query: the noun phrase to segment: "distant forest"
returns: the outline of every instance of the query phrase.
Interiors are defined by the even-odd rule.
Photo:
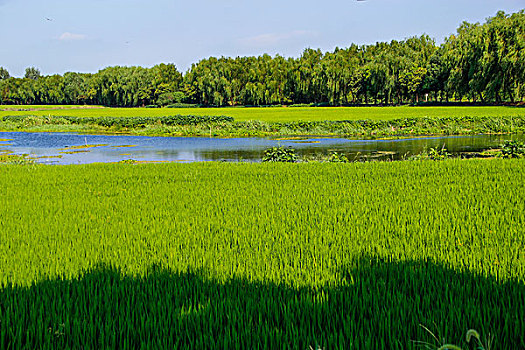
[[[160,64],[150,68],[117,66],[105,68],[94,74],[69,72],[62,75],[42,76],[36,67],[27,68],[25,78],[12,78],[6,69],[0,67],[0,104],[90,104],[126,107],[154,105],[161,106],[184,106],[190,104],[206,106],[327,105],[334,106],[364,104],[400,104],[427,101],[466,101],[485,103],[515,103],[525,98],[525,14],[523,10],[511,15],[499,12],[482,24],[462,23],[455,34],[448,37],[440,47],[427,35],[409,38],[402,41],[380,42],[373,45],[354,45],[324,53],[318,49],[306,49],[299,58],[287,58],[277,55],[273,57],[266,54],[258,57],[214,58],[204,59],[195,64],[183,75],[174,64]]]

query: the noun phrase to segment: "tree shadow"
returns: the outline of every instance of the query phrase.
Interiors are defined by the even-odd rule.
[[[254,282],[239,278],[223,282],[209,278],[202,272],[175,272],[154,266],[142,277],[127,276],[122,270],[102,266],[72,280],[45,280],[28,287],[6,286],[0,290],[0,349],[44,348],[142,348],[249,349],[260,348],[283,349],[352,349],[401,349],[420,348],[414,341],[434,343],[431,335],[419,325],[425,325],[442,341],[467,347],[464,339],[467,329],[475,328],[483,338],[494,337],[494,349],[525,349],[525,284],[518,281],[499,282],[494,277],[484,277],[470,273],[460,273],[432,262],[413,261],[403,262],[388,262],[368,257],[363,257],[342,272],[341,285],[336,287],[298,288],[270,283]]]

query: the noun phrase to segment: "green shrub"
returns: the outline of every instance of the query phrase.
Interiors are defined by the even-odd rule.
[[[315,107],[330,107],[330,103],[328,102],[320,102],[318,103],[313,103],[312,106]]]
[[[157,105],[162,106],[170,105],[175,104],[179,104],[183,103],[186,99],[186,97],[183,92],[178,91],[176,92],[169,92],[161,94],[159,96],[157,99]]]
[[[287,106],[289,107],[311,107],[314,105],[310,103],[302,103],[300,104],[293,104]]]
[[[58,119],[62,123],[80,124],[87,125],[96,125],[106,127],[128,128],[141,127],[148,125],[158,124],[169,125],[196,125],[204,123],[230,122],[234,121],[233,117],[225,116],[205,116],[183,115],[175,115],[173,116],[147,117],[114,117],[110,116],[100,117],[86,117],[64,116],[43,117],[27,116],[7,116],[3,117],[3,121],[22,123],[26,126],[31,125],[54,124]]]
[[[197,108],[200,106],[196,104],[178,103],[174,103],[176,104],[171,104],[164,106],[167,108]]]

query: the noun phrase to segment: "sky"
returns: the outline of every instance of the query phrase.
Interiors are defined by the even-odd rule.
[[[426,34],[435,39],[438,44],[455,31],[462,22],[483,22],[501,10],[511,14],[525,8],[525,0],[324,0],[268,0],[262,1],[242,0],[0,0],[0,66],[6,68],[12,76],[23,76],[26,67],[35,66],[44,74],[62,74],[68,71],[93,73],[108,66],[137,66],[150,67],[159,63],[174,63],[182,73],[203,58],[226,56],[230,57],[268,54],[289,57],[299,57],[305,48],[318,48],[330,52],[336,47],[347,47],[353,43],[361,45],[384,41],[398,40]]]

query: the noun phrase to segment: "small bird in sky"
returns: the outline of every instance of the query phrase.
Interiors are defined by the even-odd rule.
[[[53,21],[53,19],[46,17],[44,18],[48,21]]]

